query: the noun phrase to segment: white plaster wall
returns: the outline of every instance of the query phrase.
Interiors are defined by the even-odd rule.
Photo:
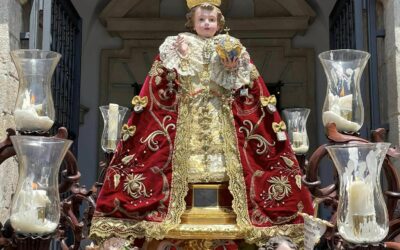
[[[317,116],[318,132],[317,141],[318,145],[325,143],[326,139],[322,123],[321,115],[326,89],[326,78],[321,64],[318,58],[318,54],[329,49],[329,15],[337,0],[309,0],[308,2],[317,14],[316,18],[305,34],[302,36],[298,35],[293,40],[293,48],[314,48],[315,54],[315,63],[316,67],[315,72],[315,86],[316,91],[315,95],[316,101],[316,108],[311,111]]]
[[[254,8],[254,0],[230,0],[227,4],[227,9],[223,14],[232,18],[239,18],[252,17]],[[160,2],[160,17],[169,17],[184,18],[188,10],[187,6],[186,1],[182,0],[164,0]]]
[[[314,48],[315,54],[315,89],[316,107],[310,111],[315,113],[314,114],[317,120],[317,136],[316,140],[318,145],[324,144],[327,140],[325,134],[321,116],[327,85],[326,78],[321,64],[318,58],[318,54],[329,49],[329,15],[337,0],[309,0],[308,2],[317,14],[316,18],[304,36],[296,36],[293,41],[293,48]],[[323,185],[332,183],[333,175],[333,166],[329,168],[324,167],[320,174]],[[321,215],[324,219],[329,217],[329,212],[323,210]],[[326,160],[321,164],[332,164]],[[316,121],[308,121],[312,123]],[[310,154],[313,150],[311,148]]]
[[[100,144],[98,140],[98,130],[101,129],[98,124],[99,115],[100,115],[98,107],[104,104],[99,104],[100,65],[100,54],[102,49],[117,48],[121,47],[121,40],[110,36],[98,19],[100,13],[108,2],[103,0],[92,0],[88,1],[76,0],[71,0],[77,10],[83,21],[82,26],[83,31],[82,44],[82,57],[81,80],[81,104],[89,108],[84,120],[84,124],[80,126],[79,134],[78,155],[78,165],[82,174],[81,183],[89,187],[96,181],[96,177],[98,162],[98,149]]]

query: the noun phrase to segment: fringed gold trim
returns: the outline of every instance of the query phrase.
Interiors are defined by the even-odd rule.
[[[98,244],[102,244],[105,239],[115,237],[130,240],[146,237],[160,240],[166,235],[173,225],[163,225],[163,222],[152,222],[142,221],[138,222],[127,219],[120,219],[105,217],[94,217],[92,223],[93,225],[90,237],[91,239],[96,241]],[[299,246],[303,246],[304,232],[303,224],[291,224],[289,225],[283,225],[268,227],[257,228],[252,226],[245,234],[246,236],[246,241],[251,244],[255,244],[260,246],[266,243],[271,237],[280,236],[286,236]],[[216,233],[213,226],[213,233]]]
[[[172,170],[171,191],[169,204],[168,211],[167,215],[163,222],[163,224],[173,225],[168,227],[167,233],[171,229],[179,225],[181,221],[181,216],[186,209],[186,205],[185,198],[187,194],[188,190],[188,168],[186,162],[187,157],[188,153],[188,142],[186,139],[190,130],[184,129],[187,122],[188,112],[186,105],[179,105],[178,111],[177,128],[175,139],[175,143],[173,151],[172,166]]]
[[[173,225],[169,225],[162,222],[154,222],[142,221],[138,222],[130,219],[126,219],[106,217],[93,217],[91,229],[89,238],[97,242],[97,244],[102,244],[106,240],[110,238],[115,237],[124,239],[128,240],[132,240],[136,238],[141,238],[145,237],[147,238],[162,239],[167,232],[172,229]]]
[[[247,204],[245,197],[247,197],[243,172],[243,168],[240,162],[240,155],[236,146],[238,142],[236,137],[236,133],[234,125],[233,115],[230,112],[229,117],[232,122],[227,121],[224,125],[225,129],[224,130],[225,145],[224,145],[226,164],[227,173],[229,177],[229,189],[231,193],[233,198],[232,203],[232,207],[237,216],[237,223],[239,227],[242,231],[248,231],[251,227],[251,222],[249,217]]]

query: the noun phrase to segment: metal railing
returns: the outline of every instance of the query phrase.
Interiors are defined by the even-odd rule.
[[[368,51],[371,55],[369,62],[368,74],[363,77],[365,84],[361,87],[363,94],[363,99],[370,101],[367,105],[370,119],[364,123],[366,125],[361,132],[364,136],[369,134],[369,130],[381,127],[387,128],[388,126],[382,123],[379,105],[384,96],[379,96],[378,73],[378,60],[377,39],[384,37],[385,31],[377,29],[376,0],[338,0],[333,9],[330,15],[330,45],[331,49],[354,49]]]
[[[58,128],[62,126],[67,128],[69,133],[69,139],[75,140],[71,150],[77,155],[78,136],[79,132],[80,96],[80,82],[82,26],[81,18],[70,1],[71,0],[32,0],[31,5],[29,39],[29,48],[34,49],[53,50],[63,55],[56,69],[52,84],[52,89],[56,113],[56,120],[52,132],[56,132]]]

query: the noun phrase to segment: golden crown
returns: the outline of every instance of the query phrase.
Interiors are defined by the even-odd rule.
[[[187,5],[189,9],[190,9],[198,5],[205,3],[211,4],[218,7],[219,6],[221,5],[221,0],[187,0]]]

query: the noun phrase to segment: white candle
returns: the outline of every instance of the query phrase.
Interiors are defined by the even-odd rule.
[[[357,242],[362,242],[373,239],[377,236],[381,235],[382,228],[377,224],[376,219],[376,215],[374,205],[374,199],[372,187],[366,183],[359,180],[357,180],[349,184],[348,191],[348,213],[346,217],[346,224],[339,227],[339,232],[344,233],[347,235],[352,235],[353,240],[357,238]]]
[[[370,185],[360,180],[356,180],[349,185],[348,192],[349,197],[348,202],[349,212],[353,215],[370,215],[375,213],[374,208],[373,195],[373,191]]]
[[[304,143],[303,142],[303,136],[302,132],[294,132],[292,133],[293,141],[300,144]]]
[[[340,116],[349,121],[353,120],[352,119],[352,104],[353,96],[352,94],[344,96],[340,97],[339,96],[338,103],[340,110]]]
[[[350,95],[346,95],[341,97],[339,97],[338,102],[340,108],[344,110],[350,111],[351,113],[352,109],[352,104],[353,96],[351,93]]]
[[[35,110],[29,109],[25,110],[21,109],[17,109],[14,111],[14,115],[16,124],[16,129],[22,131],[47,131],[53,126],[54,122],[55,121],[51,120],[48,116],[39,116]]]
[[[28,190],[30,191],[21,190],[19,194],[19,200],[17,201],[21,202],[23,207],[30,208],[44,207],[47,205],[51,203],[47,194],[46,190]]]
[[[109,104],[108,117],[108,142],[107,144],[109,149],[114,150],[116,147],[116,143],[118,135],[119,114],[119,105],[117,104],[111,103]]]
[[[295,153],[296,154],[304,154],[308,152],[309,148],[309,146],[304,144],[301,145],[297,147],[294,147],[292,144],[292,149]]]
[[[45,234],[53,232],[57,228],[58,224],[43,218],[39,218],[37,209],[32,209],[21,212],[15,213],[10,217],[11,225],[17,232],[24,233],[41,234]]]
[[[292,140],[293,138],[292,147],[293,151],[297,154],[306,154],[309,148],[307,141],[307,137],[306,133],[302,132],[296,132],[296,131],[292,133]]]
[[[44,132],[49,130],[53,126],[54,122],[50,117],[46,116],[42,116],[38,114],[38,111],[41,112],[43,107],[42,104],[36,105],[32,103],[30,92],[25,91],[23,100],[21,108],[17,108],[14,112],[14,114],[16,125],[16,129],[22,131],[42,131]]]
[[[347,132],[357,132],[361,128],[360,124],[352,121],[352,102],[353,98],[352,94],[341,97],[329,93],[328,98],[329,96],[329,110],[323,113],[323,123],[325,127],[329,123],[336,123],[337,130]]]
[[[361,128],[360,124],[350,121],[344,118],[338,114],[332,111],[325,111],[323,114],[323,123],[325,127],[328,123],[335,123],[337,128],[337,130],[341,131],[350,132],[356,132]]]
[[[17,201],[19,205],[19,212],[13,213],[10,218],[12,226],[17,232],[23,233],[44,234],[53,232],[57,228],[57,223],[52,222],[45,218],[46,216],[46,207],[51,204],[51,202],[47,195],[47,192],[44,190],[22,190],[19,194]]]

